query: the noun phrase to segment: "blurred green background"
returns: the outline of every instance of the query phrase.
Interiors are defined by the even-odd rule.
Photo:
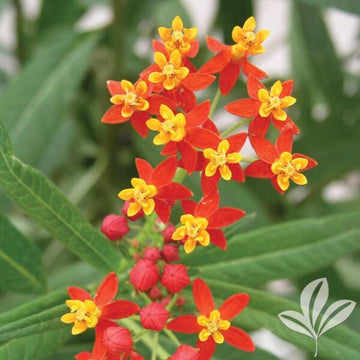
[[[151,39],[157,36],[157,26],[169,27],[174,16],[181,15],[185,27],[200,26],[200,52],[194,61],[197,67],[212,56],[205,43],[204,31],[231,45],[231,30],[254,14],[257,20],[257,30],[270,28],[271,34],[264,44],[268,51],[253,61],[270,74],[265,84],[270,85],[277,80],[295,79],[294,96],[298,99],[290,114],[302,132],[294,146],[295,151],[311,156],[319,162],[319,166],[307,173],[309,184],[303,188],[293,186],[282,198],[267,181],[250,179],[244,184],[221,184],[222,205],[240,207],[250,214],[257,214],[245,228],[253,229],[290,220],[360,211],[360,41],[359,37],[360,5],[359,0],[300,0],[296,1],[276,0],[253,1],[249,0],[188,1],[164,0],[43,0],[29,16],[26,1],[0,0],[0,24],[10,20],[14,47],[5,40],[0,46],[0,115],[9,132],[15,155],[39,170],[56,183],[92,224],[99,227],[104,216],[110,213],[119,213],[122,205],[117,196],[118,191],[128,186],[129,180],[135,173],[134,158],[140,156],[155,164],[159,160],[158,149],[151,144],[151,136],[144,142],[128,124],[113,126],[100,123],[100,119],[110,105],[106,79],[136,81],[139,73],[152,62]],[[48,286],[52,289],[75,283],[82,284],[102,276],[82,263],[60,243],[26,217],[4,194],[0,193],[0,209],[20,231],[40,247],[44,265],[49,275]],[[262,289],[283,293],[297,301],[299,292],[310,281],[319,277],[328,277],[333,298],[360,299],[360,253],[353,253],[318,271],[289,282],[262,285]],[[29,295],[16,295],[3,288],[0,298],[0,308],[5,309],[29,299]],[[244,81],[240,81],[230,95],[221,99],[219,108],[234,99],[247,97]],[[214,120],[222,127],[237,119],[218,111]],[[200,99],[212,98],[217,90],[215,85],[199,95]],[[358,309],[349,325],[359,332],[360,318]],[[70,344],[68,350],[51,355],[51,359],[70,358],[65,355],[73,351]],[[188,184],[196,188],[199,196],[197,179],[191,178]]]

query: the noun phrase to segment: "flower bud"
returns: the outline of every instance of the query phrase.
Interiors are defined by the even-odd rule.
[[[159,269],[155,263],[147,259],[142,259],[138,261],[130,272],[130,281],[137,291],[146,291],[155,286],[159,279]]]
[[[168,223],[170,224],[162,231],[162,235],[165,243],[168,243],[173,241],[172,239],[172,235],[174,232],[176,228],[175,227],[172,223]]]
[[[159,331],[163,329],[165,326],[169,317],[168,311],[161,304],[156,302],[152,302],[152,303],[144,307],[140,312],[140,319],[143,327],[146,329]]]
[[[118,239],[127,234],[130,230],[128,226],[126,217],[122,216],[112,215],[107,215],[103,220],[101,230],[107,237],[109,240],[114,241]]]
[[[162,295],[162,294],[161,290],[159,286],[154,286],[156,287],[151,288],[147,293],[150,298],[154,301],[155,300],[161,299]]]
[[[165,244],[161,253],[164,259],[167,263],[170,263],[176,261],[180,259],[179,252],[179,248],[176,246]]]
[[[158,247],[145,247],[144,250],[143,258],[146,259],[153,261],[155,263],[162,258]]]
[[[186,300],[184,296],[182,295],[180,295],[176,301],[176,305],[179,307],[182,307],[185,303]]]
[[[180,345],[176,351],[168,360],[199,360],[200,356],[199,351],[191,346],[187,345]]]
[[[170,303],[171,299],[171,297],[169,296],[165,296],[167,297],[162,298],[160,301],[161,304],[165,307]]]
[[[127,216],[127,210],[130,204],[130,202],[129,201],[125,201],[121,211],[130,221],[135,221],[144,216],[143,210],[141,210],[136,214],[132,216]]]
[[[119,326],[111,326],[106,328],[103,334],[102,338],[102,342],[103,346],[107,349],[107,351],[114,355],[119,355],[123,353],[127,353],[131,351],[133,344],[131,333],[125,327]]]
[[[181,264],[167,264],[164,268],[163,274],[161,278],[161,284],[167,288],[170,293],[177,293],[181,291],[185,287],[191,283],[190,279],[187,273],[187,269],[185,265]]]

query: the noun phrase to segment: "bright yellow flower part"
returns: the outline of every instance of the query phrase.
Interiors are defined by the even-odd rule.
[[[147,93],[148,89],[145,81],[141,81],[135,86],[130,82],[126,80],[121,80],[121,86],[125,93],[126,94],[119,94],[112,96],[110,100],[113,104],[118,105],[123,105],[121,112],[122,117],[127,118],[132,116],[135,111],[145,111],[149,109],[149,105],[148,101],[143,98]]]
[[[186,67],[182,67],[182,61],[180,52],[176,48],[170,55],[169,62],[163,53],[159,52],[155,52],[154,58],[156,63],[162,71],[160,72],[152,72],[148,78],[150,82],[155,83],[162,83],[166,90],[171,90],[175,88],[179,85],[180,81],[186,78],[189,73],[189,69]]]
[[[84,302],[79,300],[67,300],[66,304],[70,309],[71,312],[66,314],[61,317],[61,321],[65,323],[74,323],[72,330],[72,334],[75,335],[82,333],[89,328],[93,328],[97,325],[99,317],[101,316],[101,311],[92,300],[85,300]]]
[[[179,113],[175,115],[170,108],[163,104],[160,107],[160,114],[165,121],[163,123],[157,119],[152,118],[146,121],[146,124],[148,128],[155,131],[159,131],[159,134],[154,137],[153,142],[156,145],[163,145],[169,143],[170,141],[179,142],[185,137],[186,133],[185,127],[186,125],[186,119],[183,113]]]
[[[186,214],[181,216],[180,221],[183,225],[176,229],[172,236],[172,240],[181,240],[185,238],[184,249],[186,253],[191,253],[195,248],[198,243],[204,246],[208,246],[210,242],[210,234],[206,231],[208,224],[208,220],[203,217],[195,217],[190,214]]]
[[[269,36],[269,30],[260,30],[257,34],[253,33],[256,27],[256,22],[254,17],[249,17],[245,22],[242,28],[239,26],[234,26],[232,33],[232,38],[236,44],[232,45],[232,55],[236,58],[241,58],[247,55],[257,55],[265,52],[265,48],[260,44]]]
[[[271,88],[270,93],[265,89],[263,88],[258,91],[258,97],[261,103],[259,111],[260,116],[267,117],[272,114],[275,119],[283,121],[287,120],[287,115],[283,108],[286,108],[292,105],[296,102],[295,98],[291,96],[280,97],[283,88],[282,87],[281,81],[277,80]]]
[[[172,22],[172,28],[159,27],[158,30],[161,39],[164,41],[167,52],[170,53],[177,49],[182,54],[188,53],[191,47],[191,43],[196,39],[198,29],[195,27],[187,29],[183,27],[183,23],[180,17],[176,16]]]
[[[230,321],[226,320],[222,320],[219,310],[213,310],[208,317],[201,315],[197,317],[197,323],[205,329],[200,330],[199,336],[199,340],[203,342],[208,340],[209,336],[212,336],[214,341],[218,344],[224,343],[224,335],[218,330],[228,330],[231,325]]]
[[[127,210],[127,216],[135,216],[142,208],[146,215],[150,215],[154,210],[155,206],[155,202],[153,198],[157,193],[157,189],[155,185],[148,185],[143,179],[139,178],[131,178],[131,184],[133,188],[121,190],[117,196],[123,200],[132,200]]]
[[[305,176],[298,171],[305,169],[308,164],[308,160],[305,158],[295,158],[294,160],[292,154],[288,152],[283,152],[278,160],[277,160],[271,165],[271,169],[273,173],[277,175],[277,182],[282,191],[286,191],[289,187],[289,181],[290,179],[295,183],[299,185],[303,185],[307,184],[307,180]]]
[[[203,154],[205,158],[210,160],[205,169],[205,176],[209,177],[213,176],[216,172],[218,168],[220,172],[221,176],[224,180],[230,180],[232,176],[232,172],[227,164],[232,164],[240,162],[242,158],[241,154],[236,152],[234,153],[227,154],[230,146],[228,140],[224,140],[219,143],[217,150],[212,149],[208,148],[203,151]]]

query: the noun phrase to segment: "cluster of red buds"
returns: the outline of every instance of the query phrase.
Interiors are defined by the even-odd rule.
[[[316,161],[307,156],[292,152],[293,137],[300,132],[285,110],[297,101],[292,95],[293,81],[276,81],[268,91],[261,81],[267,74],[249,62],[249,58],[266,51],[262,44],[269,34],[267,30],[255,31],[255,18],[249,17],[242,27],[236,25],[232,32],[233,45],[226,45],[209,36],[205,39],[209,49],[217,53],[198,70],[190,60],[198,53],[197,28],[184,28],[179,16],[173,19],[171,28],[159,27],[160,40],[153,40],[154,63],[142,72],[134,84],[127,80],[107,82],[112,105],[102,118],[102,123],[117,124],[129,121],[138,134],[144,138],[149,135],[149,130],[156,132],[153,141],[154,145],[162,147],[160,154],[165,158],[155,166],[138,157],[135,161],[138,177],[131,178],[131,187],[120,191],[118,197],[125,201],[121,215],[109,215],[103,220],[102,231],[110,240],[128,248],[128,260],[132,267],[129,271],[129,284],[133,287],[132,296],[142,307],[131,301],[115,299],[119,287],[116,273],[110,273],[100,285],[93,299],[85,289],[69,287],[70,300],[65,301],[71,311],[60,319],[66,323],[73,323],[72,334],[79,334],[90,328],[95,328],[95,342],[92,352],[79,353],[75,359],[107,360],[144,359],[135,350],[136,342],[148,336],[148,331],[154,331],[152,359],[158,358],[159,331],[163,331],[175,344],[177,349],[167,359],[178,360],[210,360],[217,346],[225,342],[242,351],[255,351],[254,344],[248,333],[230,323],[246,306],[251,298],[245,293],[234,294],[217,307],[209,286],[201,278],[191,279],[186,266],[180,262],[181,257],[196,251],[196,247],[213,245],[225,251],[227,247],[227,241],[222,229],[236,222],[246,214],[243,210],[232,207],[220,207],[221,195],[217,187],[221,180],[243,182],[249,177],[269,179],[276,190],[282,194],[288,189],[291,181],[304,186],[308,181],[302,172],[316,165]],[[220,97],[229,94],[234,88],[241,74],[245,75],[249,98],[239,99],[227,104],[223,109],[243,119],[221,133],[212,118]],[[184,176],[199,173],[202,195],[199,201],[190,200],[194,193],[182,184]],[[216,80],[219,73],[219,89],[213,101],[208,100],[198,103],[195,92],[206,88]],[[176,316],[186,299],[180,293],[192,283],[194,313]],[[172,332],[196,334],[197,342],[192,346],[180,343]],[[173,206],[179,201],[183,212],[176,226],[169,222]],[[249,160],[240,153],[247,139],[259,158]],[[266,138],[271,125],[279,133],[274,144]],[[123,319],[128,317],[139,324],[136,330],[129,331]],[[237,132],[244,124],[249,124],[247,131]]]

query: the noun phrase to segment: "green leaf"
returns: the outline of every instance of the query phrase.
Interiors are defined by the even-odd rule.
[[[255,330],[264,328],[285,340],[311,352],[314,353],[315,344],[312,339],[300,334],[295,333],[282,324],[278,318],[278,314],[286,310],[290,310],[301,311],[299,304],[264,292],[241,286],[235,285],[231,282],[219,281],[204,277],[204,280],[208,283],[216,297],[223,300],[236,293],[244,292],[250,294],[250,302],[246,309],[237,317],[232,321],[232,325],[249,330]],[[346,326],[340,325],[322,336],[319,340],[319,359],[326,360],[344,360],[342,359],[356,360],[360,358],[360,335],[349,329]],[[331,282],[330,284],[330,293],[331,291]]]
[[[48,139],[53,137],[60,127],[64,112],[68,111],[68,105],[73,100],[75,91],[79,85],[86,71],[91,54],[100,36],[93,34],[81,37],[65,29],[58,29],[48,35],[32,59],[3,92],[0,98],[0,114],[6,114],[6,122],[9,128],[11,140],[16,154],[25,161],[33,165],[41,159],[48,144]]]
[[[0,288],[6,291],[11,291],[27,293],[34,293],[44,292],[45,288],[45,277],[44,270],[40,253],[36,246],[20,232],[0,213],[0,271],[1,275],[0,280]]]
[[[360,4],[358,0],[315,0],[317,1],[311,0],[300,0],[302,1],[309,4],[322,8],[332,7],[337,8],[344,11],[352,13],[360,14]]]
[[[106,238],[86,221],[80,212],[65,196],[54,184],[47,180],[45,176],[35,169],[26,165],[14,156],[10,155],[9,141],[6,138],[6,133],[4,125],[0,121],[0,185],[8,196],[13,199],[24,212],[34,219],[37,223],[45,228],[71,251],[85,261],[97,268],[105,272],[109,272],[118,268],[119,260],[118,256]]]
[[[320,219],[307,219],[270,226],[242,234],[238,234],[229,240],[228,248],[226,252],[215,248],[208,248],[196,249],[193,254],[185,258],[185,264],[194,267],[200,272],[199,276],[226,281],[237,284],[256,286],[268,281],[286,277],[293,278],[306,274],[326,266],[343,256],[360,249],[360,225],[358,221],[360,213],[354,213],[331,216]]]

